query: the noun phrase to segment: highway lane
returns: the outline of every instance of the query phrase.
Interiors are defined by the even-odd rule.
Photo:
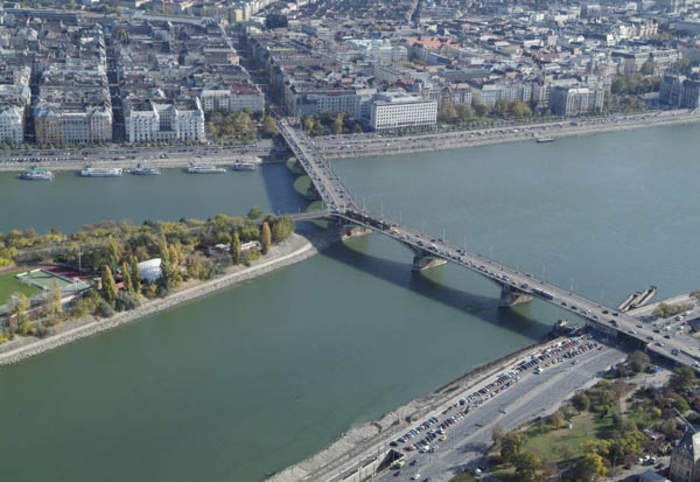
[[[420,473],[419,480],[446,481],[467,467],[472,468],[484,465],[483,454],[490,445],[493,428],[498,424],[509,432],[529,420],[550,414],[577,390],[593,385],[599,379],[598,374],[626,358],[626,353],[616,348],[606,348],[602,350],[593,349],[576,357],[576,365],[569,359],[545,369],[540,375],[531,371],[522,375],[520,381],[480,406],[470,411],[462,420],[451,426],[447,433],[448,438],[434,452],[424,454],[409,452],[406,456],[408,462],[396,477],[395,470],[386,471],[377,480],[408,480]],[[416,465],[409,465],[414,458]]]

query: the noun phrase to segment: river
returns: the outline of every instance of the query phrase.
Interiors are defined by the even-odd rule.
[[[410,273],[411,252],[389,240],[376,236],[349,242],[277,273],[0,370],[0,411],[2,415],[0,480],[95,480],[239,481],[258,480],[319,450],[352,425],[368,421],[417,396],[421,396],[474,367],[539,339],[562,312],[539,301],[510,310],[497,309],[498,287],[476,275],[449,265],[418,275]],[[661,297],[698,288],[698,193],[696,187],[700,166],[694,156],[700,146],[695,126],[677,126],[556,140],[553,144],[517,143],[424,154],[333,161],[338,172],[359,199],[386,216],[412,224],[499,259],[614,305],[632,291],[656,283]],[[188,176],[172,171],[158,178],[80,179],[61,174],[52,184],[24,183],[0,173],[0,230],[33,227],[40,231],[56,226],[66,230],[107,217],[126,218],[139,222],[146,218],[209,217],[219,212],[244,213],[252,203],[266,209],[298,208],[304,203],[294,192],[284,166],[276,164],[246,175]],[[98,204],[75,200],[106,198]]]

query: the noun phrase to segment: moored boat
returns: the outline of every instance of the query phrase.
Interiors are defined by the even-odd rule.
[[[86,167],[79,172],[82,177],[118,177],[123,175],[123,168],[98,168]]]
[[[29,180],[53,180],[53,173],[47,169],[33,167],[23,172],[19,175],[20,179]]]
[[[537,143],[547,143],[554,142],[555,139],[552,137],[545,136],[543,137],[536,137],[536,139],[535,139]]]
[[[253,171],[257,169],[257,165],[253,162],[235,162],[231,167],[232,170],[237,171]]]
[[[215,166],[201,165],[190,165],[185,171],[189,173],[200,174],[204,174],[221,173],[226,172],[226,169],[219,167]]]
[[[160,169],[151,167],[141,166],[140,164],[135,168],[133,169],[129,172],[133,175],[160,175],[161,173]]]

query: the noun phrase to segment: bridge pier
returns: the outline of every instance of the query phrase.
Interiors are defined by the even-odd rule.
[[[416,272],[421,271],[442,265],[446,264],[446,260],[432,255],[424,251],[415,252],[412,266],[412,271]]]
[[[532,301],[533,297],[509,285],[502,285],[499,307],[510,307]]]
[[[340,232],[341,240],[345,241],[344,240],[352,238],[365,236],[370,234],[373,232],[369,229],[361,226],[353,225],[344,225],[340,227]]]

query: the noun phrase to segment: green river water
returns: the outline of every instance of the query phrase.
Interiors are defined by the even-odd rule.
[[[420,274],[410,273],[411,251],[376,235],[334,247],[316,257],[273,274],[0,370],[0,481],[254,481],[317,452],[351,426],[368,421],[413,398],[425,394],[474,367],[538,340],[563,313],[539,301],[510,310],[498,310],[498,287],[470,272],[448,265]],[[564,285],[609,304],[617,304],[631,291],[657,284],[660,298],[700,288],[697,272],[700,258],[697,180],[700,176],[698,126],[680,126],[562,139],[551,144],[517,143],[424,154],[339,160],[333,165],[357,197],[373,210],[431,232]],[[255,172],[192,177],[174,169],[158,177],[126,177],[118,179],[81,179],[69,173],[59,174],[53,183],[23,183],[9,174],[0,174],[0,231],[31,227],[43,232],[53,225],[65,231],[106,218],[134,220],[212,216],[220,212],[243,214],[253,203],[266,210],[295,211],[306,204],[291,188],[292,179],[283,165],[268,165]]]

